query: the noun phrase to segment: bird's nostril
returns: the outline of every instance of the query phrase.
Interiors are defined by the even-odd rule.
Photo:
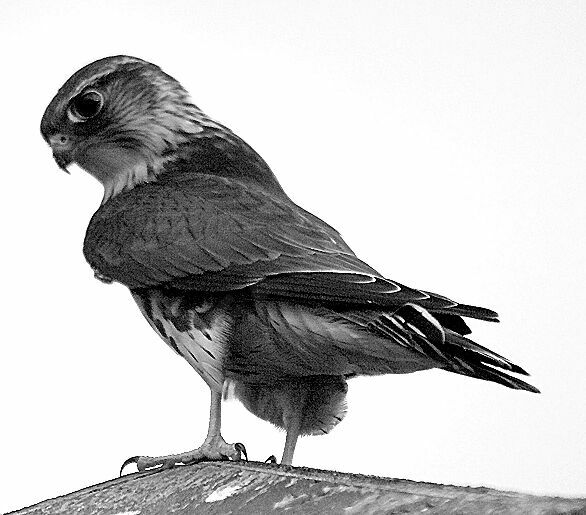
[[[70,138],[67,135],[59,133],[53,135],[49,137],[49,142],[51,146],[60,147],[68,146],[71,142]]]

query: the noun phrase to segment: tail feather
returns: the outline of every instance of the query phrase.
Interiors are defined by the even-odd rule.
[[[539,393],[538,389],[522,380],[508,374],[509,373],[529,375],[524,369],[502,356],[478,344],[455,331],[448,324],[442,325],[442,316],[436,316],[420,305],[405,304],[391,314],[385,314],[369,326],[374,330],[385,333],[396,342],[437,361],[439,367],[455,373],[501,384],[510,388]],[[496,313],[478,308],[460,305],[462,312],[469,310],[474,311],[476,315],[493,313],[496,320]],[[452,308],[451,315],[456,311]]]
[[[483,363],[479,363],[473,367],[473,371],[470,373],[463,370],[452,370],[453,372],[475,378],[497,383],[513,389],[529,391],[535,393],[541,393],[539,389],[524,381],[515,377],[511,376],[500,370],[491,367]]]
[[[458,315],[439,313],[430,310],[430,311],[441,325],[445,328],[449,329],[463,336],[466,335],[471,334],[471,330],[462,317]]]
[[[473,341],[450,330],[446,330],[446,341],[451,347],[453,353],[464,359],[468,359],[474,361],[478,361],[498,367],[509,371],[515,373],[527,376],[530,376],[524,369],[502,356],[480,345]]]

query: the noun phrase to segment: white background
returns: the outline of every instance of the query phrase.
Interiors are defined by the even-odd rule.
[[[586,496],[586,427],[585,400],[586,216],[586,8],[581,2],[261,1],[58,2],[2,1],[0,18],[2,187],[0,208],[2,289],[0,511],[13,509],[114,477],[123,459],[136,454],[156,455],[187,450],[199,445],[207,426],[208,389],[193,370],[156,338],[122,286],[96,282],[80,251],[85,228],[102,195],[100,185],[77,168],[69,177],[57,168],[38,130],[43,111],[62,83],[78,68],[100,57],[123,53],[151,60],[182,82],[200,107],[243,137],[268,161],[292,199],[338,228],[357,254],[391,279],[498,310],[502,324],[472,323],[476,340],[527,368],[543,394],[535,395],[439,371],[350,381],[348,418],[329,436],[301,439],[294,464],[434,482],[489,486],[545,494]],[[228,440],[245,442],[252,459],[261,460],[282,450],[284,435],[231,402],[225,406],[224,433]]]

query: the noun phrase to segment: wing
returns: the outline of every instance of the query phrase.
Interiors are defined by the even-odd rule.
[[[85,257],[97,273],[124,284],[133,289],[159,286],[198,291],[231,291],[250,287],[254,294],[290,298],[299,301],[315,301],[390,307],[415,302],[443,316],[447,326],[463,334],[468,330],[457,315],[494,320],[497,314],[489,310],[458,304],[444,297],[409,288],[385,278],[357,257],[334,229],[318,218],[300,208],[286,197],[267,193],[257,187],[230,179],[202,174],[175,177],[171,174],[166,178],[134,188],[109,200],[94,215],[87,230],[84,246]]]

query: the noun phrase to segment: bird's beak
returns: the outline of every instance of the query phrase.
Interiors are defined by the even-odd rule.
[[[67,167],[69,165],[73,162],[73,142],[71,138],[63,134],[56,134],[48,137],[48,142],[53,152],[53,157],[58,166],[64,171],[69,174]]]
[[[70,174],[69,169],[68,171],[67,166],[71,164],[72,160],[69,154],[66,154],[62,152],[57,152],[53,151],[53,157],[60,169],[69,174]]]

